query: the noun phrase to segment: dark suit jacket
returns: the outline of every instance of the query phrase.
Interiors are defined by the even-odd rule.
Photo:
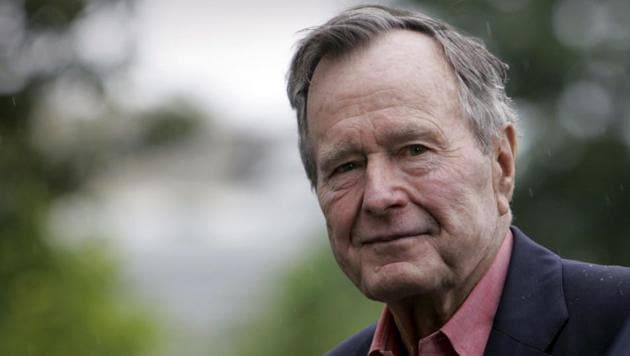
[[[617,335],[616,340],[606,356],[626,356],[630,355],[630,319],[628,319],[625,324],[621,332]]]
[[[508,273],[489,339],[486,346],[485,355],[604,355],[630,313],[630,268],[598,265],[563,259],[531,240],[517,228],[512,227],[514,242]],[[328,354],[332,356],[366,356],[376,327],[371,325],[345,341]]]

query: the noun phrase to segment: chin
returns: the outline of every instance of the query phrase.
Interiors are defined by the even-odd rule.
[[[408,266],[404,264],[394,264],[381,267],[376,273],[366,274],[362,279],[360,288],[364,295],[370,299],[386,303],[391,303],[414,296],[432,293],[439,289],[440,281],[435,276],[435,274],[423,273],[412,266]]]

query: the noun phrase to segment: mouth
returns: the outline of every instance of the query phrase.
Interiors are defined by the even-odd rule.
[[[423,232],[410,232],[408,233],[399,233],[383,235],[371,237],[364,240],[361,244],[364,245],[368,245],[381,244],[413,238],[416,238],[423,235],[427,234]]]

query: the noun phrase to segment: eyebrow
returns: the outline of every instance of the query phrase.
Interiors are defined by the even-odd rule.
[[[425,123],[413,122],[408,122],[394,127],[389,127],[382,133],[384,144],[388,146],[394,145],[398,143],[418,140],[432,143],[440,148],[446,145],[446,139],[442,130],[437,125],[429,125]]]

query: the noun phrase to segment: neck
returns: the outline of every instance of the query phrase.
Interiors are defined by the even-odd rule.
[[[454,295],[450,294],[442,298],[434,299],[427,296],[418,296],[387,304],[399,332],[404,345],[410,355],[416,355],[418,351],[418,344],[420,339],[429,335],[440,329],[451,317],[465,298],[454,298]]]

